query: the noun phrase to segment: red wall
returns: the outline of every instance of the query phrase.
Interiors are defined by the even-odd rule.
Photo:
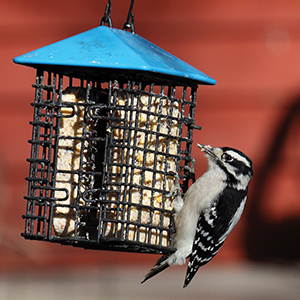
[[[250,187],[250,196],[245,214],[215,259],[214,263],[245,259],[294,258],[300,251],[300,246],[291,239],[299,233],[295,230],[300,227],[299,174],[300,167],[299,106],[295,105],[287,116],[291,104],[298,102],[300,75],[300,2],[295,0],[244,0],[178,1],[136,0],[134,9],[136,33],[192,65],[218,81],[216,86],[200,86],[198,91],[197,124],[202,126],[203,130],[195,133],[194,141],[217,146],[231,146],[241,149],[253,159],[255,175]],[[24,226],[21,216],[25,211],[25,202],[23,198],[27,191],[25,178],[28,174],[29,145],[27,141],[31,136],[30,122],[33,113],[31,105],[35,91],[30,87],[36,77],[33,69],[13,64],[14,57],[92,28],[99,25],[107,1],[91,0],[42,1],[33,0],[25,1],[15,0],[2,3],[0,14],[1,67],[0,80],[0,138],[1,142],[0,153],[1,200],[0,221],[0,270],[11,270],[23,268],[70,264],[104,264],[113,262],[135,261],[153,263],[156,258],[148,255],[123,254],[84,250],[41,242],[25,241],[20,236]],[[113,1],[112,16],[114,28],[121,28],[126,19],[129,1]],[[196,171],[198,177],[205,171],[205,158],[195,146],[192,153],[197,160]],[[284,227],[291,237],[283,239],[284,233],[277,234],[275,229]],[[286,247],[278,248],[278,244],[285,242]],[[286,116],[288,126],[283,122]]]

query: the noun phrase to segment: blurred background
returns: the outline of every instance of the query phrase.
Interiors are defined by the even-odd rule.
[[[243,217],[212,262],[200,269],[190,286],[182,291],[182,285],[186,267],[174,267],[141,286],[139,282],[159,257],[154,255],[118,253],[78,249],[69,246],[24,240],[20,235],[24,229],[25,199],[29,164],[25,161],[30,155],[31,127],[28,122],[32,119],[33,110],[30,104],[34,99],[35,69],[17,65],[11,61],[14,57],[98,26],[104,12],[107,0],[27,0],[1,1],[0,20],[0,104],[0,188],[1,192],[0,221],[0,299],[179,299],[184,297],[195,299],[299,299],[300,291],[300,70],[300,2],[296,0],[209,0],[136,0],[134,7],[136,33],[217,80],[217,86],[200,86],[198,90],[196,121],[203,129],[194,133],[194,141],[215,146],[230,146],[240,149],[253,159],[255,175],[250,185],[249,198]],[[122,29],[131,0],[112,0],[112,18],[114,28]],[[200,176],[206,169],[206,163],[202,153],[194,146],[192,154],[196,159],[196,177]]]

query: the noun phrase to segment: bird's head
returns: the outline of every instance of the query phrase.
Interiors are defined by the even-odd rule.
[[[250,158],[242,152],[236,149],[230,147],[226,147],[214,148],[208,145],[196,144],[200,149],[205,152],[208,162],[209,167],[220,169],[222,171],[226,174],[226,178],[227,184],[231,185],[238,189],[247,189],[249,182],[253,175],[252,162]]]

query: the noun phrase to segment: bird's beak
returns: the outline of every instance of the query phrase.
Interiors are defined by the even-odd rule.
[[[204,151],[205,153],[214,157],[217,157],[212,150],[213,148],[210,146],[209,145],[197,144],[197,146],[202,150],[200,151]]]

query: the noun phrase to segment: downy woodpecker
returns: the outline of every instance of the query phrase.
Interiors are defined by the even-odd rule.
[[[189,261],[183,288],[188,285],[200,267],[209,262],[217,253],[220,249],[228,235],[240,219],[245,206],[249,182],[253,175],[252,162],[245,154],[238,150],[229,147],[213,148],[207,145],[198,144],[198,147],[204,152],[208,162],[208,167],[206,172],[192,184],[185,194],[183,198],[181,196],[178,177],[177,175],[178,186],[173,193],[174,197],[173,205],[175,213],[174,217],[176,233],[174,244],[177,250],[172,254],[165,255],[158,260],[156,264],[145,277],[142,283],[172,265],[183,265],[188,257]]]

